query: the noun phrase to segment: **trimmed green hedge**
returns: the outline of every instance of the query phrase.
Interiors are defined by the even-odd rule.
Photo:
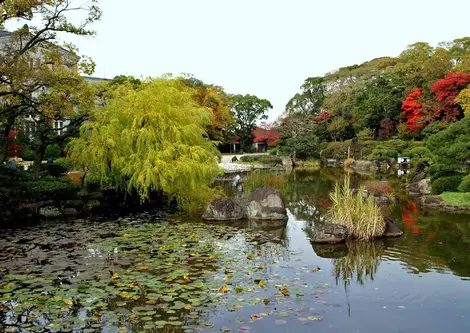
[[[459,191],[462,192],[470,192],[470,174],[468,174],[468,175],[464,177],[458,188]]]
[[[444,177],[436,179],[432,183],[432,190],[433,194],[438,195],[442,194],[444,192],[457,192],[460,184],[461,184],[464,177],[463,175],[460,175],[456,176]]]
[[[282,164],[282,160],[281,158],[277,156],[267,155],[248,155],[240,157],[240,161],[242,162],[253,163],[257,163],[261,164],[270,165]]]

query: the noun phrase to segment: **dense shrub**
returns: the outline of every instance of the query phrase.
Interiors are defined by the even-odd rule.
[[[463,179],[463,175],[460,175],[456,176],[444,177],[434,180],[432,183],[432,193],[438,195],[444,192],[457,192],[460,184],[461,184]]]
[[[378,147],[374,149],[373,149],[371,154],[366,159],[370,160],[388,161],[392,159],[394,160],[398,157],[398,153],[396,150],[383,147]]]
[[[437,180],[437,179],[445,177],[458,176],[460,175],[457,170],[457,166],[455,165],[438,164],[434,164],[429,167],[428,172],[432,180]]]
[[[43,156],[47,159],[50,158],[55,159],[60,157],[62,153],[60,146],[56,144],[52,145],[48,145],[46,148],[45,155]]]
[[[269,155],[275,156],[278,155],[279,149],[277,148],[273,148],[268,151]]]
[[[282,160],[281,158],[277,156],[265,155],[248,155],[240,157],[240,161],[250,163],[256,163],[270,165],[282,164]]]
[[[470,192],[470,174],[469,174],[463,178],[462,181],[459,186],[458,189],[460,192]]]
[[[49,163],[41,165],[41,175],[44,176],[61,177],[65,175],[68,171],[68,168],[67,168],[62,165],[54,163]]]
[[[75,185],[67,179],[61,179],[53,177],[46,177],[36,181],[32,181],[25,183],[28,193],[32,199],[47,200],[56,200],[54,199],[67,200],[72,199],[76,197],[76,195],[80,189],[80,187]]]
[[[346,141],[344,142],[330,142],[323,148],[321,152],[321,156],[324,158],[341,159],[345,159],[349,156],[347,156],[348,148],[353,144],[350,142]]]

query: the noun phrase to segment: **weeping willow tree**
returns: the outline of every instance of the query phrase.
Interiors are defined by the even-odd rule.
[[[202,204],[211,199],[215,193],[209,186],[220,171],[216,161],[218,153],[213,143],[207,139],[205,128],[210,122],[211,113],[209,109],[197,105],[193,97],[195,92],[190,88],[186,87],[181,80],[175,80],[168,76],[145,82],[137,87],[122,85],[116,88],[104,107],[96,109],[91,117],[91,121],[82,127],[80,137],[72,141],[69,146],[69,154],[71,159],[85,170],[87,179],[91,181],[123,188],[130,192],[137,191],[142,199],[147,199],[151,191],[162,191],[176,198],[183,208],[192,208]]]

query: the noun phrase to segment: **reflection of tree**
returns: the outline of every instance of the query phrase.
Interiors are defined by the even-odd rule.
[[[363,284],[367,278],[373,280],[376,273],[385,249],[384,241],[363,242],[354,240],[347,243],[348,253],[345,257],[333,260],[333,265],[337,284],[341,279],[344,283],[345,287],[355,278],[358,283]]]

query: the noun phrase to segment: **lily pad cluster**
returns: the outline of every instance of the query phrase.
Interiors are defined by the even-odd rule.
[[[228,226],[172,221],[158,221],[134,226],[112,225],[111,229],[75,225],[68,230],[63,227],[57,231],[53,243],[48,235],[0,242],[2,253],[0,260],[0,328],[5,332],[173,332],[249,331],[262,320],[276,326],[293,322],[304,325],[315,324],[325,315],[315,310],[315,299],[330,291],[329,286],[316,283],[317,268],[296,265],[295,257],[301,254],[290,252],[283,244],[274,243],[264,234]]]

